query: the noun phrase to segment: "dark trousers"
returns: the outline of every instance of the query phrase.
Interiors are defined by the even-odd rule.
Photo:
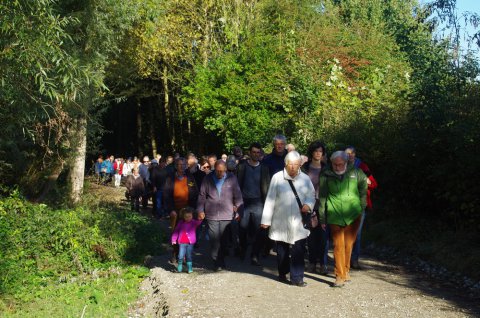
[[[226,249],[228,242],[228,236],[225,230],[232,220],[207,220],[209,237],[211,249],[211,256],[215,266],[225,267],[225,263],[224,258],[226,253]]]
[[[329,236],[329,230],[328,226],[325,231],[319,226],[315,227],[317,228],[311,229],[310,234],[307,239],[308,253],[308,259],[310,264],[316,264],[318,260],[321,266],[327,265],[328,254]]]
[[[266,238],[265,237],[266,232],[261,230],[260,226],[263,209],[263,202],[259,199],[244,199],[244,214],[241,220],[240,225],[240,243],[243,253],[245,253],[248,246],[249,238],[251,238],[252,246],[251,257],[258,259],[260,252],[263,247]]]
[[[255,221],[250,221],[248,226],[245,228],[241,226],[240,229],[240,243],[243,253],[245,253],[248,247],[249,237],[252,238],[251,258],[255,258],[258,259],[261,251],[264,247],[267,236],[266,234],[266,230],[262,229],[259,226],[258,229]],[[255,217],[258,217],[255,215],[251,215],[251,220]]]
[[[130,195],[131,209],[137,211],[137,212],[139,211],[140,203],[140,197],[136,196],[134,197]]]
[[[318,259],[321,259],[320,254],[321,250],[322,230],[321,226],[317,226],[317,227],[310,230],[310,234],[307,239],[308,253],[308,259],[310,264],[316,264]]]
[[[276,241],[277,253],[277,263],[279,275],[280,277],[284,276],[290,272],[290,280],[295,283],[303,282],[304,276],[304,271],[305,263],[304,259],[305,247],[306,239],[302,239],[297,241],[291,245],[287,243],[279,241]]]

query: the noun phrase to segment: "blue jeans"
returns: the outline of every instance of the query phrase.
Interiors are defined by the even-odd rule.
[[[358,261],[359,259],[361,248],[361,235],[365,217],[367,212],[363,211],[361,217],[360,225],[357,233],[356,240],[353,246],[351,258],[351,261]]]
[[[184,257],[186,258],[186,262],[192,262],[192,257],[194,245],[192,244],[179,244],[179,252],[178,256],[179,264],[183,262]]]

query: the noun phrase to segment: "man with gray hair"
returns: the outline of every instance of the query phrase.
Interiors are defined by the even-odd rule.
[[[325,228],[325,214],[327,214],[327,221],[330,228],[332,238],[334,245],[334,250],[335,270],[336,280],[332,287],[342,287],[346,282],[350,281],[350,261],[353,244],[355,241],[358,229],[360,225],[361,215],[366,206],[367,182],[367,177],[360,169],[356,168],[352,165],[348,166],[348,155],[343,151],[336,151],[331,156],[331,166],[321,173],[319,183],[319,198],[320,202],[318,210],[322,227]]]
[[[286,137],[280,134],[276,134],[273,139],[273,149],[271,153],[266,156],[261,162],[269,168],[270,177],[276,173],[284,169],[284,161],[285,157],[288,153],[286,149]]]
[[[307,286],[304,280],[304,271],[305,263],[304,258],[306,238],[310,234],[309,230],[304,228],[302,221],[302,214],[311,213],[315,202],[315,192],[314,187],[309,177],[300,170],[302,160],[300,154],[293,150],[286,155],[284,163],[284,169],[276,173],[272,178],[266,198],[261,221],[261,227],[265,229],[270,228],[269,235],[270,239],[276,241],[277,253],[278,278],[280,282],[288,283],[286,276],[290,271],[290,278],[291,284],[301,287]]]
[[[207,223],[211,249],[211,255],[214,265],[214,270],[219,271],[225,268],[225,259],[227,240],[226,229],[233,219],[239,221],[240,217],[239,212],[243,207],[243,200],[241,191],[236,176],[232,173],[227,171],[226,163],[222,160],[217,160],[214,165],[214,172],[207,175],[203,180],[200,190],[197,206],[197,210],[201,219],[205,218]]]

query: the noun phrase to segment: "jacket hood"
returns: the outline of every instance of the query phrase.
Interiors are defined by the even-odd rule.
[[[347,168],[344,174],[342,175],[337,175],[333,170],[333,169],[330,164],[329,164],[327,168],[322,172],[325,176],[330,177],[332,177],[336,178],[340,180],[349,172],[355,169],[355,168],[353,165],[349,164],[347,164]]]

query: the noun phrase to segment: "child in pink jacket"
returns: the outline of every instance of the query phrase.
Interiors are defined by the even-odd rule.
[[[178,272],[182,272],[183,266],[183,259],[186,258],[188,273],[193,273],[192,259],[193,249],[196,242],[196,229],[202,222],[202,220],[197,220],[193,219],[193,208],[190,207],[182,208],[179,214],[183,217],[178,223],[173,232],[171,239],[172,245],[179,244],[178,264],[177,268]]]

